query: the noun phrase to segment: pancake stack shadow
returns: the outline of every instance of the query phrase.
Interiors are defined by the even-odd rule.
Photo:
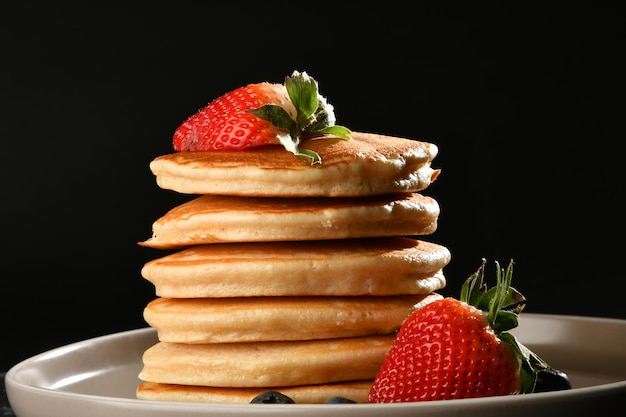
[[[395,337],[395,333],[414,308],[441,296],[435,293],[446,285],[443,269],[450,261],[450,252],[444,247],[423,239],[436,230],[439,211],[437,201],[423,192],[440,173],[430,165],[438,152],[434,144],[401,138],[354,132],[351,140],[317,140],[305,145],[320,154],[323,164],[311,166],[279,147],[271,146],[242,151],[172,153],[157,158],[149,165],[161,188],[191,195],[189,201],[171,209],[152,224],[153,236],[139,245],[168,250],[168,254],[145,264],[141,275],[155,286],[156,296],[144,309],[144,320],[157,331],[159,341],[145,351],[136,398],[149,400],[224,403],[247,403],[266,390],[280,391],[300,403],[321,403],[331,397],[339,396],[366,403],[370,386]]]

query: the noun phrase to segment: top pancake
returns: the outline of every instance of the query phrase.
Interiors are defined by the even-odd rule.
[[[238,151],[178,152],[157,157],[149,165],[155,177],[159,187],[185,194],[218,194],[244,196],[302,197],[311,196],[368,196],[399,192],[416,192],[427,188],[439,175],[439,170],[431,168],[431,163],[438,153],[437,146],[427,142],[369,133],[353,132],[350,140],[326,138],[303,141],[300,146],[318,152],[323,162],[312,166],[287,151],[280,145],[269,145]]]

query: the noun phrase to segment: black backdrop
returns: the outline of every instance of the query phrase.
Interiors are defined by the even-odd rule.
[[[445,271],[449,281],[445,294],[457,295],[461,282],[479,266],[482,257],[504,263],[515,260],[514,284],[529,298],[529,312],[625,318],[623,248],[624,166],[620,143],[624,137],[624,14],[600,2],[561,9],[484,3],[454,7],[406,5],[390,1],[338,11],[326,4],[299,6],[294,2],[276,1],[214,6],[214,2],[179,2],[174,5],[114,6],[60,6],[52,3],[4,3],[0,14],[1,74],[0,128],[2,155],[0,330],[0,370],[50,348],[91,337],[145,326],[141,315],[144,305],[154,297],[153,287],[139,276],[142,264],[162,254],[136,245],[149,236],[152,222],[182,199],[157,187],[147,165],[153,157],[171,151],[171,135],[182,120],[219,95],[249,82],[281,81],[295,69],[307,72],[319,81],[321,91],[335,107],[338,122],[353,129],[432,141],[441,149],[434,165],[442,169],[440,179],[427,190],[442,206],[438,231],[427,239],[449,246],[454,258]]]

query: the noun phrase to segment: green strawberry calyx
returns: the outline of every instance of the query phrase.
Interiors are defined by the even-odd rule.
[[[547,363],[517,340],[517,338],[508,331],[518,326],[519,322],[519,315],[524,308],[526,299],[521,293],[511,286],[513,270],[513,261],[511,260],[505,270],[496,260],[496,285],[490,289],[483,281],[486,261],[484,258],[479,269],[466,280],[461,288],[460,300],[482,310],[485,314],[491,328],[500,339],[511,348],[515,356],[521,361],[522,385],[520,393],[524,394],[533,392],[537,379],[537,374],[540,370],[550,368]]]
[[[336,124],[334,109],[318,91],[318,83],[305,72],[294,71],[292,75],[285,78],[284,84],[288,94],[297,112],[295,121],[282,106],[271,104],[267,104],[257,109],[246,111],[268,121],[284,133],[278,135],[278,141],[289,151],[300,158],[309,161],[311,165],[321,163],[321,158],[315,151],[298,148],[302,139],[316,138],[328,136],[349,140],[351,132],[348,128]]]

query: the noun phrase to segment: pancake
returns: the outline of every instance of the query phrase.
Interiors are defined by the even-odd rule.
[[[270,145],[238,151],[198,152],[178,152],[157,157],[149,165],[155,177],[159,187],[185,194],[217,194],[247,196],[295,197],[316,196],[368,196],[399,192],[414,192],[423,190],[436,180],[440,170],[431,168],[431,163],[438,153],[437,145],[426,142],[369,133],[353,132],[351,140],[325,139],[304,140],[301,146],[317,152],[322,157],[322,163],[311,166],[284,149],[281,145]]]
[[[138,385],[136,395],[138,399],[143,400],[210,403],[233,404],[248,404],[259,394],[265,391],[278,391],[290,397],[297,404],[321,404],[330,397],[341,397],[351,399],[358,403],[367,403],[367,397],[373,381],[369,380],[336,383],[285,387],[243,388],[230,388],[193,386],[144,382]]]
[[[298,341],[203,344],[170,343],[160,341],[146,350],[143,355],[143,367],[140,372],[139,377],[142,381],[186,385],[225,387],[270,387],[307,385],[359,380],[370,380],[374,378],[394,340],[394,335]]]
[[[437,298],[442,296],[433,293],[429,295],[364,297],[279,297],[213,298],[182,299],[158,298],[150,302],[144,310],[144,318],[149,325],[157,330],[159,341],[196,344],[203,343],[227,343],[323,339],[390,334],[396,331],[416,307],[428,297]]]
[[[440,205],[433,198],[416,193],[399,193],[371,197],[299,198],[245,197],[204,195],[174,207],[152,224],[153,236],[139,245],[153,248],[170,249],[202,244],[225,242],[247,242],[317,240],[394,236],[425,235],[436,231]]]
[[[248,243],[219,243],[189,247],[150,261],[144,265],[141,272],[144,278],[153,283],[157,296],[178,298],[323,295],[378,295],[423,294],[444,288],[446,281],[441,269],[449,263],[451,256],[447,248],[438,244],[406,237],[389,237],[385,238],[284,242]]]

